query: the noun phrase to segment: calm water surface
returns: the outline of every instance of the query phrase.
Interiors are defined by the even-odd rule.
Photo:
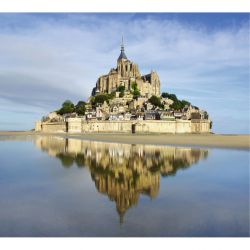
[[[45,136],[29,137],[2,137],[0,139],[0,236],[249,236],[249,151],[182,147],[157,146],[94,142]]]

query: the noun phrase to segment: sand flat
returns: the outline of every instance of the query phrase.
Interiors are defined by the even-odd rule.
[[[113,142],[125,143],[138,144],[144,144],[167,145],[179,145],[204,146],[226,148],[250,149],[250,135],[200,135],[192,134],[178,135],[158,134],[138,135],[112,134],[85,134],[83,135],[71,135],[74,137],[85,139],[100,141]]]
[[[115,134],[107,133],[109,134],[101,133],[103,134],[91,133],[72,134],[60,133],[41,133],[29,131],[0,131],[0,135],[10,136],[29,135],[57,135],[64,136],[86,140],[102,141],[107,142],[113,142],[135,144],[144,144],[167,145],[176,145],[203,146],[225,148],[250,149],[250,135],[230,135],[208,134],[145,134]]]

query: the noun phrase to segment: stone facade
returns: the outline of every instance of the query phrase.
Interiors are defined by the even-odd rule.
[[[126,91],[131,91],[132,85],[136,83],[142,97],[143,96],[149,98],[153,95],[160,96],[160,80],[158,75],[155,71],[151,71],[151,73],[142,76],[139,70],[138,65],[128,60],[124,52],[124,47],[122,43],[121,49],[121,53],[117,61],[117,67],[110,70],[110,71],[107,75],[103,75],[98,78],[96,85],[92,92],[93,96],[100,93],[111,93],[115,91],[120,86],[124,86]]]
[[[57,133],[63,132],[67,132],[68,129],[66,127],[66,122],[52,122],[46,123],[48,122],[43,122],[37,121],[35,127],[35,131],[38,132]]]
[[[41,121],[37,121],[35,124],[35,131],[39,132],[42,131],[42,122]]]

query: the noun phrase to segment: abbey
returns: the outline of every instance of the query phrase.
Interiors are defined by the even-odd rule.
[[[102,93],[111,93],[116,91],[119,86],[124,86],[126,91],[130,91],[136,85],[139,90],[142,97],[150,98],[153,95],[160,96],[160,82],[158,74],[154,71],[151,71],[151,73],[142,76],[139,70],[138,65],[130,61],[125,54],[123,40],[121,46],[121,51],[120,55],[117,60],[117,67],[111,69],[107,75],[103,75],[98,78],[96,85],[93,89],[92,96]]]

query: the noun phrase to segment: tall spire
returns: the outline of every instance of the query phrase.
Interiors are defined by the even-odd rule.
[[[119,56],[118,60],[124,59],[128,59],[127,58],[124,51],[124,46],[123,35],[122,37],[121,50],[120,56]]]
[[[123,36],[122,34],[122,39],[121,48],[121,52],[124,52],[124,47]]]

